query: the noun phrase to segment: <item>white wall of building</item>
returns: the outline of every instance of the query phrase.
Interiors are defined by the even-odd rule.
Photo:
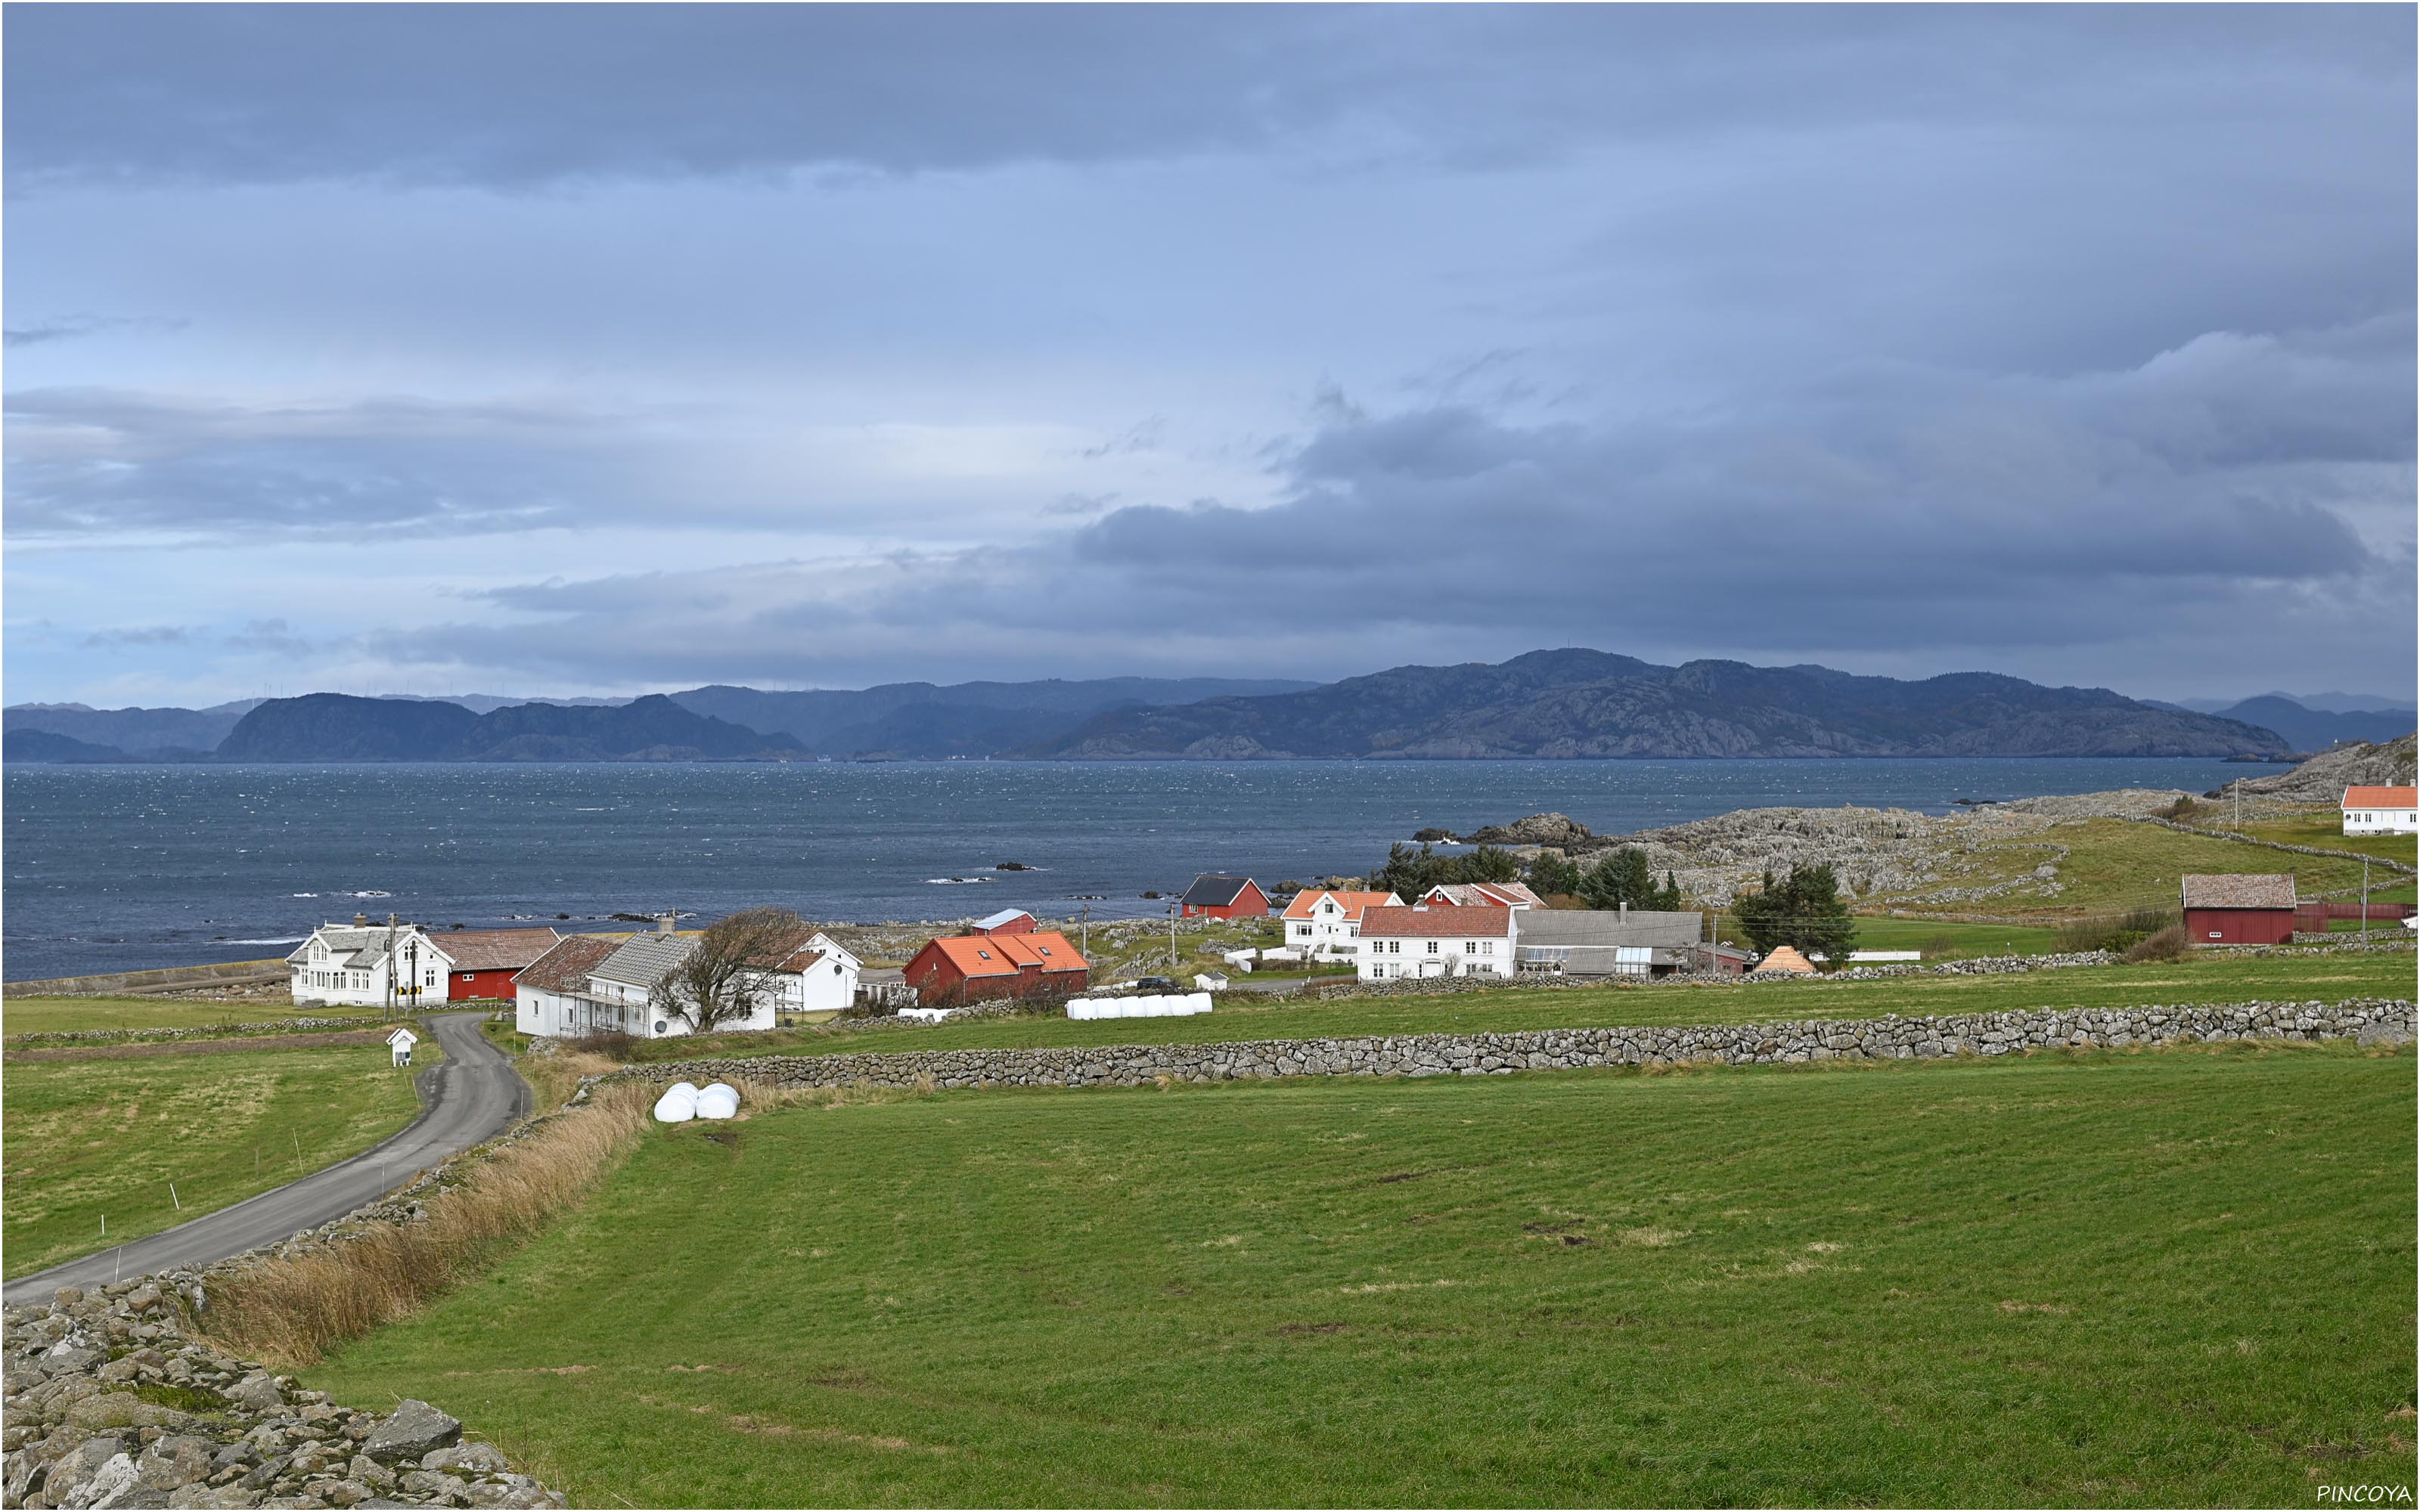
[[[325,937],[331,928],[352,933],[352,926],[322,926],[289,958],[290,992],[296,1006],[399,1007],[421,1008],[446,1002],[453,963],[418,929],[397,927],[394,953],[365,968],[348,964],[355,950],[332,947]],[[411,984],[390,978],[401,968],[414,940],[418,948],[413,963],[421,990],[416,996],[399,992],[390,997],[389,985],[400,988]]]
[[[1511,976],[1516,967],[1513,937],[1496,938],[1379,938],[1364,940],[1357,963],[1357,976],[1363,981],[1425,977]]]
[[[2348,835],[2420,833],[2420,810],[2406,809],[2364,808],[2344,810],[2342,833]]]

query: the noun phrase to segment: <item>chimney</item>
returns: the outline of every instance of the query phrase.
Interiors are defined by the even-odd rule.
[[[358,928],[367,927],[369,921],[365,912],[357,912],[354,921],[354,926]]]
[[[1629,907],[1628,902],[1624,901],[1620,903],[1620,922],[1626,925]]]
[[[673,934],[675,931],[676,913],[668,911],[657,918],[657,933],[668,935]]]

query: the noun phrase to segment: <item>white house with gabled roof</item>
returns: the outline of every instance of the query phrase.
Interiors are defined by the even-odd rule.
[[[350,925],[324,923],[287,956],[292,1001],[299,1006],[393,1007],[413,1009],[445,1003],[455,962],[431,934],[417,924],[397,920],[377,925],[359,914]]]
[[[1296,893],[1283,913],[1284,946],[1313,957],[1353,956],[1357,953],[1361,921],[1367,908],[1402,906],[1402,901],[1393,892],[1308,888]]]

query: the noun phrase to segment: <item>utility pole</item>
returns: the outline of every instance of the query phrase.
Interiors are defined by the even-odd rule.
[[[391,911],[388,921],[384,966],[386,979],[386,998],[384,1018],[392,1019],[396,1014],[396,935],[397,916]]]
[[[2364,856],[2364,876],[2361,894],[2362,915],[2361,922],[2362,945],[2365,950],[2367,947],[2368,926],[2369,922],[2368,908],[2369,879],[2370,870],[2368,856]]]
[[[1083,906],[1079,921],[1079,952],[1089,963],[1089,901]]]
[[[1171,973],[1175,970],[1177,959],[1176,950],[1176,931],[1177,904],[1176,900],[1171,899],[1168,905],[1168,914],[1170,925],[1170,943],[1169,968]]]

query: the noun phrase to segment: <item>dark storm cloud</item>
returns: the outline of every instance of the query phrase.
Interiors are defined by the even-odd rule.
[[[793,681],[826,674],[835,641],[876,662],[906,667],[974,637],[989,655],[1065,659],[1101,626],[1143,627],[1169,646],[1215,641],[1233,625],[1317,625],[1326,640],[1491,655],[1576,639],[1652,655],[1750,655],[1806,645],[1872,654],[1921,643],[1981,665],[2010,651],[2237,633],[2247,623],[2341,637],[2409,601],[2410,548],[2366,546],[2354,521],[2407,512],[2412,481],[2411,327],[2392,323],[2289,338],[2209,337],[2130,371],[2055,381],[1893,372],[1842,377],[1819,393],[1776,394],[1757,409],[1666,424],[1522,425],[1453,406],[1374,416],[1337,393],[1319,407],[1330,418],[1286,464],[1291,498],[1275,508],[1128,506],[1062,534],[977,552],[898,554],[858,563],[792,562],[512,587],[496,599],[544,617],[513,632],[557,671],[610,664],[675,675],[683,661],[746,645],[752,675]],[[473,656],[489,632],[463,625],[395,645],[412,656]],[[1080,594],[1061,591],[1070,558],[1082,563]]]
[[[12,195],[7,524],[32,549],[9,584],[54,617],[166,540],[240,554],[258,592],[194,646],[524,688],[1198,670],[1319,675],[1583,642],[1669,659],[1714,654],[1917,671],[1973,665],[2149,690],[2220,660],[2264,686],[2319,657],[2384,683],[2408,673],[2413,580],[2414,11],[2390,7],[17,7],[5,13],[5,158]],[[408,608],[287,596],[330,538],[402,544],[423,593]],[[192,332],[157,344],[88,310],[187,312]]]
[[[1601,136],[1663,141],[1706,130],[1811,129],[1851,121],[2004,121],[2017,113],[2061,108],[2096,123],[2156,119],[2255,72],[2265,93],[2290,76],[2305,88],[2363,89],[2406,72],[2414,31],[2408,8],[2358,8],[2316,25],[2297,8],[1946,8],[1284,7],[1238,11],[1224,7],[302,6],[14,7],[6,17],[6,162],[17,183],[167,177],[256,182],[348,176],[518,185],[584,176],[758,173],[827,166],[949,170],[1038,159],[1090,162],[1321,144],[1346,160],[1410,155],[1478,166],[1530,161]]]

